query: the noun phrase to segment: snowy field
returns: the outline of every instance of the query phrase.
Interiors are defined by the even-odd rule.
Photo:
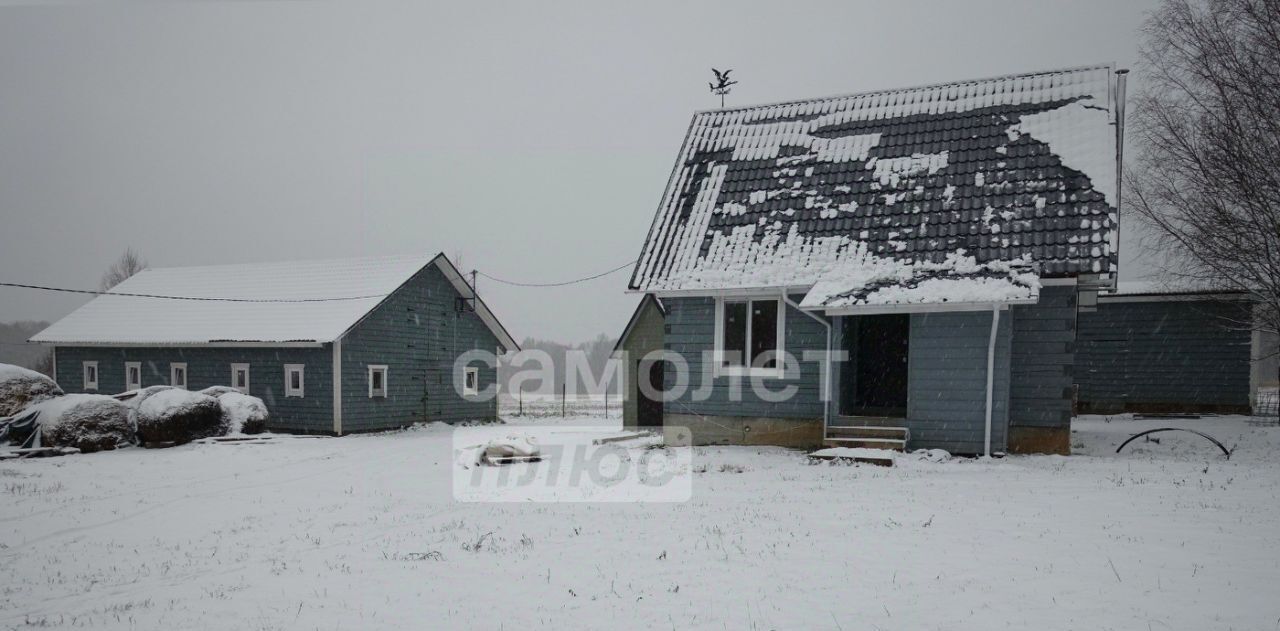
[[[427,426],[404,432],[336,438],[281,437],[259,444],[197,444],[164,450],[131,449],[81,456],[0,463],[0,628],[221,629],[525,628],[890,629],[1280,629],[1280,428],[1251,426],[1241,417],[1177,421],[1090,418],[1076,421],[1075,457],[1011,457],[996,461],[903,459],[893,468],[809,464],[802,454],[784,449],[732,447],[693,451],[693,500],[676,504],[498,504],[453,502],[450,476],[457,470],[448,426]],[[1170,434],[1112,453],[1132,431],[1169,425],[1200,428],[1238,449],[1229,462],[1199,436]],[[540,429],[561,423],[616,428],[617,419],[540,419]]]

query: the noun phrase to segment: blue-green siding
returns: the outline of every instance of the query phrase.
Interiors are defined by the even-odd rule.
[[[332,392],[331,351],[330,347],[316,348],[135,347],[60,347],[56,348],[56,374],[59,383],[66,392],[84,392],[82,365],[84,361],[98,361],[99,392],[107,395],[125,391],[125,362],[141,362],[143,386],[170,385],[170,364],[186,362],[188,372],[188,389],[197,390],[216,385],[231,385],[231,363],[250,363],[250,394],[263,399],[272,415],[270,426],[272,430],[302,432],[332,432]],[[284,364],[304,364],[304,397],[284,397]]]
[[[956,453],[983,453],[985,443],[986,382],[992,311],[912,314],[908,361],[908,404],[906,424],[911,431],[911,448],[940,448]],[[1001,312],[997,335],[993,386],[992,451],[1002,451],[1006,449],[1010,383],[1011,318],[1009,312]]]
[[[912,448],[941,448],[960,453],[979,453],[983,451],[985,427],[986,363],[992,313],[980,312],[916,314],[911,316],[907,426],[912,430]],[[819,381],[821,372],[818,362],[800,361],[800,372],[795,378],[765,380],[775,391],[786,385],[797,385],[797,395],[784,402],[767,402],[754,397],[746,379],[742,380],[741,401],[731,401],[730,377],[714,378],[709,398],[697,401],[693,393],[705,379],[703,360],[714,350],[715,302],[713,298],[664,298],[667,309],[665,348],[684,357],[690,366],[691,386],[682,396],[665,404],[666,414],[795,419],[820,419],[823,415]],[[1009,419],[1014,315],[1004,310],[998,331],[993,400],[993,451],[1006,450]],[[798,357],[806,350],[820,351],[826,349],[826,327],[788,305],[786,320],[786,350]],[[853,376],[846,361],[833,370],[833,406],[838,409],[839,379]],[[839,318],[833,318],[833,348],[841,348]],[[668,390],[676,384],[670,370],[667,376]]]
[[[1244,412],[1249,408],[1252,334],[1241,322],[1247,319],[1247,303],[1227,300],[1182,300],[1127,302],[1103,300],[1095,312],[1079,315],[1079,346],[1077,375],[1081,410],[1094,412],[1143,411],[1201,411],[1217,409]]]
[[[665,414],[818,419],[823,416],[819,387],[820,366],[817,361],[800,361],[799,372],[792,378],[764,380],[765,386],[776,392],[791,384],[797,387],[796,395],[783,402],[762,401],[751,394],[750,379],[741,377],[712,377],[712,365],[703,363],[710,360],[714,351],[715,313],[715,299],[707,297],[690,298],[664,298],[663,302],[667,309],[664,348],[685,358],[689,365],[690,385],[681,397],[664,404]],[[804,350],[821,351],[826,348],[826,327],[788,304],[785,309],[785,350],[801,360]],[[706,400],[695,401],[694,391],[709,382],[711,390]],[[738,380],[742,393],[740,402],[732,400],[731,380]],[[675,385],[674,371],[667,371],[667,389]],[[803,296],[794,296],[795,301]]]
[[[490,420],[497,417],[497,399],[460,395],[453,382],[455,359],[467,351],[477,350],[492,354],[500,343],[475,312],[458,310],[459,293],[435,265],[430,265],[417,274],[355,326],[342,341],[342,416],[344,432],[366,431],[399,427],[422,421]],[[388,397],[369,398],[369,365],[388,365]],[[479,370],[479,386],[482,393],[497,381],[496,369],[481,362],[472,362]],[[423,404],[424,382],[427,396],[425,412]]]
[[[1010,311],[1012,318],[1012,366],[1010,397],[1010,426],[1069,429],[1072,415],[1072,389],[1076,352],[1076,328],[1077,292],[1075,286],[1051,286],[1042,288],[1037,304],[1013,306]]]

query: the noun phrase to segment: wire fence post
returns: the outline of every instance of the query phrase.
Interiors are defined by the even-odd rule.
[[[567,416],[566,411],[566,385],[562,382],[562,418],[565,418]]]
[[[518,406],[519,404],[518,411],[519,409],[518,415],[523,417],[523,393],[522,388],[518,391]]]

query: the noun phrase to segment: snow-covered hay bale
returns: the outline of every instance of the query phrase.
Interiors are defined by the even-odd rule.
[[[175,387],[166,385],[156,385],[134,390],[127,391],[113,396],[127,405],[136,410],[142,402],[152,395],[163,391],[176,389]]]
[[[0,364],[0,417],[14,416],[31,405],[62,395],[63,391],[52,379],[38,372],[10,364]]]
[[[137,431],[139,439],[145,443],[183,443],[197,439],[226,434],[221,407],[217,399],[203,394],[175,388],[155,392],[142,399],[136,408]]]
[[[233,390],[216,397],[222,409],[223,421],[227,434],[258,434],[265,431],[269,415],[268,409],[262,400]]]
[[[30,408],[28,412],[38,412],[37,422],[41,433],[41,443],[46,446],[63,447],[74,447],[85,453],[111,449],[119,445],[132,443],[134,434],[129,407],[109,396],[90,394],[71,394],[47,400]]]
[[[240,393],[240,391],[235,388],[228,386],[212,386],[199,391],[200,394],[203,394],[217,398],[229,393]]]

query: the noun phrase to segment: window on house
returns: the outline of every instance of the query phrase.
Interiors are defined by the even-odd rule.
[[[83,363],[83,388],[86,390],[98,390],[98,362],[94,361],[87,361]]]
[[[300,364],[286,364],[284,368],[285,376],[285,397],[304,397],[304,386],[305,382],[304,373],[304,365]]]
[[[463,395],[476,395],[479,393],[478,378],[478,368],[474,367],[467,367],[464,372]]]
[[[177,388],[186,389],[188,381],[187,376],[187,363],[171,363],[171,374],[170,385]]]
[[[783,328],[781,299],[727,299],[720,302],[717,350],[720,367],[732,370],[748,371],[754,369],[776,371],[780,365],[780,356],[783,351]]]
[[[141,388],[141,366],[140,362],[125,362],[126,390],[136,390]]]
[[[242,393],[248,394],[250,389],[250,371],[249,364],[245,363],[233,363],[231,366],[231,386]]]
[[[388,367],[385,365],[371,365],[368,367],[369,373],[369,397],[387,397],[387,385]]]

